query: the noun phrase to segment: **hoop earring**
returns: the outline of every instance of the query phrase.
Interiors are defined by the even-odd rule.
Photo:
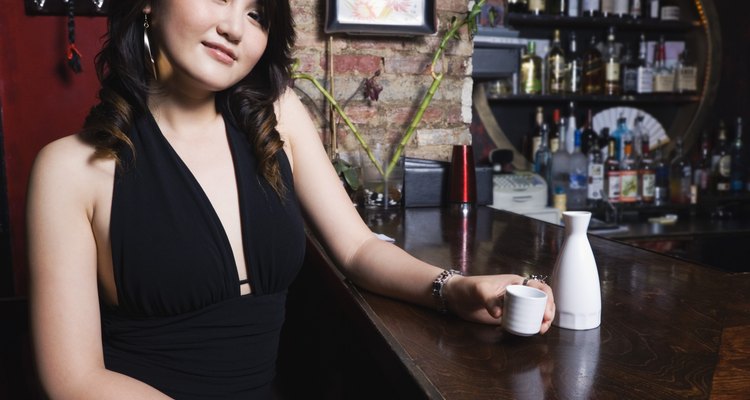
[[[148,22],[148,14],[144,13],[144,21],[143,25],[144,29],[144,47],[149,59],[154,79],[157,79],[157,75],[153,56],[148,35],[148,30],[150,26]]]

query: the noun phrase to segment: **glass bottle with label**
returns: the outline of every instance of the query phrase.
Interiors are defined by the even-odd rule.
[[[547,182],[551,182],[551,151],[547,145],[549,130],[547,123],[542,123],[540,130],[541,130],[541,138],[539,146],[534,156],[534,172],[540,175]]]
[[[654,73],[652,67],[648,61],[648,47],[644,34],[641,34],[639,41],[638,66],[637,73],[637,83],[636,92],[640,94],[649,93],[653,93],[653,77]]]
[[[593,128],[593,111],[589,108],[587,112],[587,118],[582,130],[582,136],[581,149],[584,154],[589,155],[594,147],[599,148],[598,142],[599,138],[596,132]]]
[[[680,93],[691,93],[697,91],[697,67],[687,62],[688,54],[686,48],[680,55],[676,66],[675,67],[675,92]]]
[[[596,17],[600,15],[600,0],[582,0],[581,7],[582,11],[582,15],[586,17]]]
[[[605,181],[604,185],[607,197],[611,203],[618,203],[620,200],[620,174],[619,167],[620,163],[616,155],[616,149],[613,141],[608,141],[608,156],[605,165],[606,172],[605,173]]]
[[[555,108],[553,111],[553,119],[554,125],[550,128],[549,147],[551,152],[554,153],[559,149],[560,145],[561,130],[565,129],[561,121],[561,112],[559,108]]]
[[[712,153],[712,162],[711,160],[712,170],[711,184],[714,193],[720,196],[729,193],[730,187],[731,156],[728,150],[726,128],[724,122],[720,121],[716,145]]]
[[[578,131],[576,118],[575,115],[575,104],[572,100],[569,104],[569,111],[568,115],[566,119],[566,129],[565,148],[569,154],[572,154],[574,150],[576,133]]]
[[[581,150],[581,135],[580,131],[576,130],[575,135],[575,147],[573,152],[570,157],[569,181],[569,189],[567,193],[567,209],[572,210],[581,209],[586,206],[587,190],[587,184],[588,160]]]
[[[638,185],[638,173],[639,169],[633,153],[633,143],[632,138],[627,138],[624,143],[624,155],[620,165],[620,183],[621,181],[620,196],[621,202],[626,203],[633,203],[637,201],[639,192]]]
[[[744,175],[746,171],[744,166],[745,162],[745,158],[742,140],[742,118],[738,116],[736,123],[736,128],[735,139],[732,145],[731,152],[730,183],[730,190],[735,193],[743,192],[745,189],[745,179]]]
[[[566,77],[565,81],[566,87],[566,93],[573,94],[577,94],[581,93],[582,87],[582,71],[583,73],[582,64],[583,62],[580,54],[578,50],[577,40],[575,31],[569,34],[569,50],[567,54]]]
[[[708,131],[704,130],[702,133],[699,154],[697,159],[693,168],[693,184],[701,195],[707,193],[709,189],[709,181],[711,170],[711,162],[710,141]]]
[[[660,19],[663,21],[676,21],[680,20],[680,7],[676,0],[662,0],[660,8]]]
[[[629,17],[629,0],[614,0],[613,9],[613,14],[620,18],[624,18]]]
[[[589,206],[598,206],[602,198],[602,191],[604,187],[604,166],[598,140],[593,142],[588,155],[588,173],[587,196],[587,201]]]
[[[690,187],[692,182],[692,172],[690,163],[687,160],[683,152],[683,141],[681,137],[678,137],[676,142],[675,155],[670,164],[669,188],[671,204],[689,204],[691,197]]]
[[[642,144],[641,157],[639,169],[639,198],[643,204],[652,204],[655,199],[655,192],[656,176],[655,172],[654,161],[651,155],[649,141],[643,139]]]
[[[561,46],[560,35],[560,31],[555,29],[553,39],[546,57],[547,69],[547,93],[552,94],[561,94],[565,92],[566,84],[566,62],[565,53]]]
[[[565,200],[562,200],[561,208],[565,208],[566,198],[565,197],[568,190],[569,180],[569,164],[570,156],[562,144],[552,155],[551,176],[552,182],[550,185],[550,191],[554,200],[555,200],[555,197],[565,199]],[[565,139],[565,129],[560,128],[559,132],[561,144]],[[564,118],[562,118],[559,126],[563,127],[565,124]],[[556,204],[559,201],[552,201]]]
[[[660,38],[655,50],[655,61],[653,91],[659,93],[671,93],[674,89],[674,73],[666,64],[666,47],[663,34]]]
[[[608,95],[621,95],[620,57],[615,40],[615,36],[614,27],[610,27],[607,39],[607,48],[605,66],[605,78],[604,93]]]
[[[508,11],[514,13],[528,13],[529,9],[527,0],[508,0]]]
[[[536,45],[534,41],[529,41],[528,43],[527,52],[522,57],[520,69],[521,69],[521,92],[525,94],[540,94],[542,81],[541,76],[541,66],[542,62],[540,57],[536,55]]]
[[[542,143],[542,128],[544,124],[543,107],[537,107],[535,114],[535,125],[530,134],[529,142],[528,151],[526,155],[530,161],[534,162],[536,153],[540,147]]]
[[[619,162],[621,161],[624,155],[624,148],[623,144],[625,140],[631,138],[632,134],[629,130],[627,124],[627,120],[622,113],[617,120],[617,125],[615,130],[611,133],[611,137],[615,143],[615,156]]]
[[[547,7],[547,13],[551,15],[565,15],[566,10],[567,6],[568,0],[549,0]]]
[[[541,15],[546,13],[546,0],[528,0],[528,6],[529,12],[535,15]]]
[[[579,6],[580,0],[568,0],[567,5],[568,5],[567,10],[567,16],[572,17],[576,17],[580,16],[580,11]]]
[[[583,72],[582,77],[582,86],[584,94],[599,94],[603,93],[604,83],[604,74],[605,74],[602,56],[597,47],[596,37],[592,35],[589,45],[583,57],[583,63],[582,68]]]
[[[662,149],[656,149],[654,158],[655,162],[655,206],[663,205],[667,203],[669,199],[669,186],[670,166],[663,154]]]
[[[625,55],[621,58],[622,92],[628,94],[632,94],[637,93],[638,75],[638,71],[639,63],[633,51],[632,46],[628,45],[625,49]]]
[[[629,13],[631,18],[638,19],[642,18],[642,0],[632,0],[630,7]]]
[[[659,19],[660,17],[660,0],[645,0],[648,1],[648,8],[646,14],[645,14],[648,19]]]

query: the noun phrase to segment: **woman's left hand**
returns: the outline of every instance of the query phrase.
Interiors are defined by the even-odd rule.
[[[443,292],[449,310],[458,316],[466,320],[489,324],[500,324],[501,320],[503,302],[507,286],[515,284],[523,284],[524,278],[518,275],[506,274],[504,275],[469,276],[454,276],[446,285]],[[547,303],[540,331],[542,335],[549,329],[555,314],[555,305],[552,290],[547,284],[537,280],[528,280],[527,285],[544,291],[548,295]]]

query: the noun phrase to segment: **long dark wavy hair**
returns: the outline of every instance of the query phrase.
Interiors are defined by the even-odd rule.
[[[108,30],[103,48],[95,59],[97,74],[102,86],[99,92],[100,102],[93,107],[86,119],[81,134],[85,141],[95,146],[97,156],[114,158],[120,164],[118,152],[133,146],[127,135],[135,117],[148,111],[147,101],[149,92],[149,84],[154,78],[150,61],[144,45],[144,18],[143,9],[148,2],[152,4],[160,0],[117,0],[109,3]],[[268,41],[265,51],[252,71],[237,84],[217,94],[217,107],[228,110],[231,117],[254,145],[259,170],[279,196],[283,197],[286,189],[281,179],[279,164],[275,154],[284,146],[276,127],[277,122],[274,111],[274,104],[289,85],[290,81],[292,60],[291,51],[295,38],[294,26],[288,0],[260,0],[259,4],[262,8],[261,26],[268,31]]]

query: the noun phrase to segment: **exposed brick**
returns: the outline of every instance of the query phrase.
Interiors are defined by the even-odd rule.
[[[334,55],[334,71],[337,73],[359,73],[365,75],[371,75],[382,68],[382,57],[371,55]]]
[[[352,106],[347,106],[344,111],[349,118],[356,124],[364,124],[371,120],[378,115],[381,111],[377,105],[370,106],[368,105],[356,105]]]
[[[384,58],[384,72],[390,74],[408,74],[417,75],[429,73],[429,67],[432,59],[426,56],[418,57],[400,56],[397,55]]]
[[[436,6],[439,11],[449,11],[453,12],[462,13],[468,11],[468,0],[438,0]]]

